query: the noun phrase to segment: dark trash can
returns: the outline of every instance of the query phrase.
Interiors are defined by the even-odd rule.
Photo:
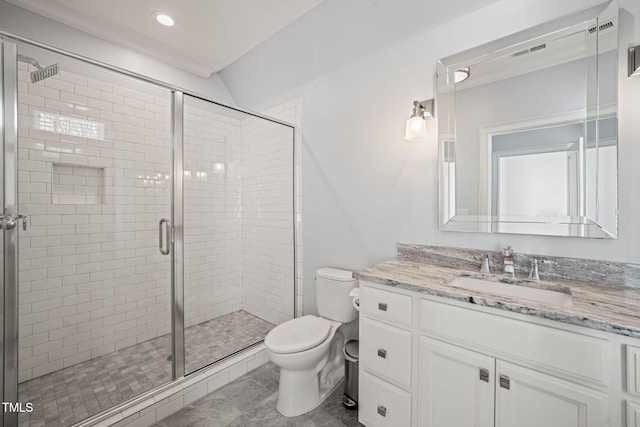
[[[345,387],[343,404],[346,408],[353,409],[357,409],[358,395],[359,355],[359,340],[350,340],[344,345],[345,365]]]

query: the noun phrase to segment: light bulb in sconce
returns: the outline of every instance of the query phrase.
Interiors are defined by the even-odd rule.
[[[405,135],[405,140],[413,142],[414,141],[418,141],[425,140],[427,136],[426,127],[426,118],[430,118],[434,117],[433,110],[434,99],[430,99],[422,102],[414,101],[413,112],[411,116],[406,122]]]
[[[412,117],[407,120],[405,134],[405,139],[408,141],[418,141],[426,139],[426,122],[424,118],[418,117]]]

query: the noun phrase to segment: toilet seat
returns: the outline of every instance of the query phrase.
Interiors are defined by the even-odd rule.
[[[286,354],[301,352],[317,346],[329,337],[331,329],[331,321],[320,317],[310,315],[306,315],[299,318],[292,319],[277,326],[268,333],[264,341],[267,349],[275,353]]]

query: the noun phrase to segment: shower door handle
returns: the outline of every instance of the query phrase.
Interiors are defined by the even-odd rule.
[[[15,216],[7,215],[0,215],[0,229],[9,230],[15,228],[20,221],[22,222],[22,227],[25,232],[27,229],[27,220],[28,216],[20,214]]]
[[[159,222],[159,249],[161,254],[166,255],[170,254],[170,249],[171,245],[170,240],[171,230],[170,226],[170,222],[167,218],[162,218]],[[166,248],[163,250],[163,226],[164,224],[165,234],[164,244]]]

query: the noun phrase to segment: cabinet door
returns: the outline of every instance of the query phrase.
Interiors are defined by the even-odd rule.
[[[494,427],[495,358],[490,357],[424,337],[420,337],[419,354],[419,395],[418,409],[419,425],[425,427]]]
[[[496,364],[496,427],[602,427],[608,425],[608,400],[605,394],[562,380],[521,367],[498,360]]]

